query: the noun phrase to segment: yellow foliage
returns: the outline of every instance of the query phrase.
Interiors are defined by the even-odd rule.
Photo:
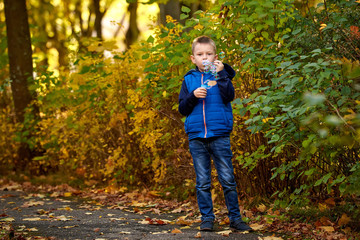
[[[11,112],[11,109],[8,105],[8,107],[1,109],[0,110],[0,153],[1,151],[0,158],[0,164],[3,166],[11,166],[13,161],[17,156],[17,150],[19,146],[19,143],[14,140],[16,132],[19,126],[18,125],[14,123],[14,116]]]

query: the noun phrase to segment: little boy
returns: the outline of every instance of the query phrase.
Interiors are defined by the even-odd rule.
[[[230,66],[219,61],[216,52],[216,46],[214,41],[210,38],[206,36],[197,37],[193,42],[191,60],[196,65],[196,69],[190,70],[184,77],[179,97],[179,112],[186,117],[185,126],[185,130],[189,138],[189,146],[192,157],[196,175],[196,189],[198,205],[201,213],[201,221],[200,230],[205,231],[212,231],[214,223],[215,216],[213,212],[213,207],[210,188],[211,188],[211,158],[212,158],[218,174],[219,181],[222,186],[229,217],[231,229],[238,231],[251,231],[252,229],[242,221],[240,212],[232,162],[232,152],[230,146],[230,134],[232,130],[233,124],[232,108],[230,103],[234,98],[234,89],[231,79],[235,76],[235,72]],[[210,73],[205,72],[204,60],[211,62],[216,66],[217,79]],[[205,84],[207,82],[212,84]]]

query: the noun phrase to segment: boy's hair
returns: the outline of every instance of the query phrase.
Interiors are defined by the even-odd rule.
[[[195,38],[192,44],[192,53],[194,53],[195,47],[197,44],[201,43],[205,44],[209,44],[213,46],[214,48],[215,53],[216,51],[216,45],[215,43],[210,37],[206,36],[202,36]]]

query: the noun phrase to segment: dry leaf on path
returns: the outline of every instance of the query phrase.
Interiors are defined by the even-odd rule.
[[[252,224],[249,226],[255,231],[261,230],[266,226],[256,223]]]
[[[265,212],[267,208],[264,204],[260,204],[257,208],[258,211],[261,212]]]
[[[217,234],[228,237],[232,232],[231,230],[228,230],[224,231],[216,232],[216,234]]]
[[[172,230],[171,233],[175,234],[179,233],[182,233],[182,231],[176,228]]]
[[[30,202],[25,202],[21,207],[27,208],[28,207],[43,205],[44,205],[44,201],[28,201]]]
[[[0,222],[10,222],[15,221],[15,219],[11,217],[6,217],[8,218],[4,218],[0,219]]]
[[[202,236],[201,237],[201,232],[198,232],[195,236],[195,238],[201,238]]]
[[[24,218],[23,221],[41,221],[42,219],[38,217],[34,217],[36,218]]]
[[[279,237],[271,236],[267,236],[265,237],[259,237],[259,240],[283,240],[283,238]]]

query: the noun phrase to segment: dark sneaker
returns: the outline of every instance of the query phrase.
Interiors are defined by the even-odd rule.
[[[204,220],[203,222],[202,220],[200,227],[200,231],[213,231],[214,224],[213,220]]]
[[[241,220],[234,221],[236,222],[231,222],[230,225],[231,230],[243,232],[244,231],[253,231],[253,229],[240,219]]]

